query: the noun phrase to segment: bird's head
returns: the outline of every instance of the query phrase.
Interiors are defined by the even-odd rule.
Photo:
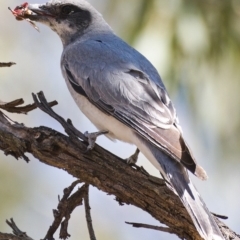
[[[33,13],[27,16],[30,20],[42,23],[48,26],[59,35],[64,45],[68,44],[75,40],[75,39],[83,36],[87,33],[91,34],[95,34],[98,32],[111,31],[111,29],[107,23],[105,22],[100,13],[91,6],[87,1],[83,0],[51,0],[45,4],[29,4],[28,9]]]

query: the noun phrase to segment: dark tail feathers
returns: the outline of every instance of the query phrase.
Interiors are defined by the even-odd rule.
[[[197,230],[202,238],[206,240],[225,240],[217,225],[212,214],[210,213],[202,199],[194,186],[191,182],[189,178],[188,174],[184,167],[178,162],[177,162],[165,154],[156,147],[147,142],[144,143],[148,145],[151,152],[156,159],[160,165],[162,170],[161,172],[164,177],[167,181],[171,183],[172,187],[173,187],[180,198],[183,204],[187,210]]]

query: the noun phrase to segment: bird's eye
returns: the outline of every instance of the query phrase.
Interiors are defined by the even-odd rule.
[[[68,5],[64,6],[63,6],[61,10],[61,13],[65,15],[69,15],[74,12],[74,8],[73,10],[72,6]]]

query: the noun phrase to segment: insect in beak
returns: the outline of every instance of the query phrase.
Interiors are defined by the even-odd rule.
[[[15,7],[15,8],[13,11],[9,6],[8,8],[12,13],[18,21],[25,20],[31,24],[38,32],[39,30],[39,29],[33,21],[28,18],[28,16],[33,14],[33,10],[32,12],[29,8],[28,10],[28,5],[30,5],[26,2],[24,3],[19,6]]]

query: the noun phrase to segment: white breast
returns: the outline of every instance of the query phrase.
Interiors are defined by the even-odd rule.
[[[109,132],[108,137],[113,138],[111,139],[116,139],[133,144],[135,143],[132,141],[135,136],[133,136],[133,130],[122,123],[113,117],[104,113],[101,111],[96,107],[85,97],[77,93],[69,86],[69,89],[75,101],[80,109],[87,118],[100,130],[105,130]]]
[[[138,138],[132,129],[128,127],[113,117],[102,112],[96,107],[85,97],[75,92],[72,88],[68,82],[67,83],[70,92],[78,106],[85,116],[100,130],[105,130],[109,132],[107,135],[109,138],[116,139],[132,144],[138,147],[143,154],[157,169],[163,172],[161,167],[158,162],[150,151],[148,147],[141,141],[141,138]]]

